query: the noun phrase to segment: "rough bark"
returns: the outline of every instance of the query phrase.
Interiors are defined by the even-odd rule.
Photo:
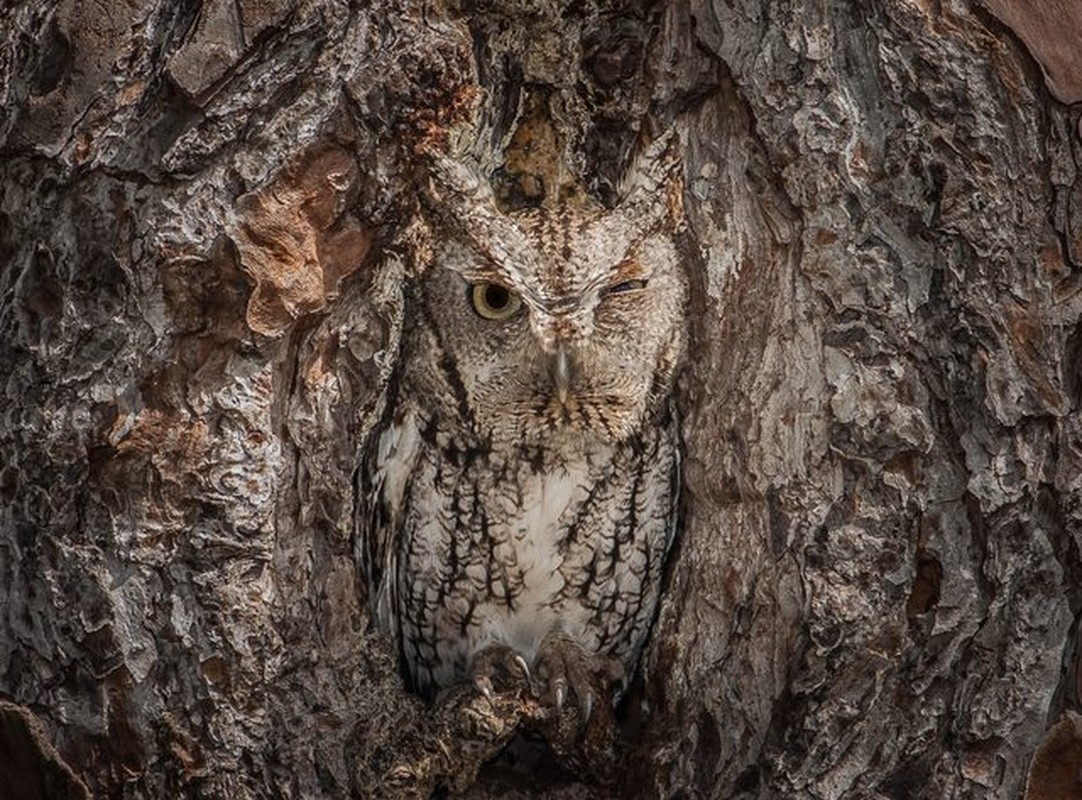
[[[923,0],[628,3],[482,2],[193,2],[22,0],[4,8],[0,32],[0,695],[0,776],[39,774],[46,785],[11,780],[23,797],[272,797],[417,796],[438,782],[461,787],[487,753],[463,727],[404,694],[386,643],[369,631],[351,551],[351,475],[366,416],[379,391],[396,312],[386,293],[413,210],[420,148],[455,145],[500,179],[530,167],[515,133],[532,114],[554,119],[574,170],[597,197],[607,199],[636,147],[671,126],[684,136],[693,354],[681,384],[686,458],[684,520],[665,598],[625,725],[626,773],[616,787],[596,788],[579,775],[547,775],[543,784],[483,769],[469,797],[1065,797],[1079,786],[1063,763],[1077,757],[1079,692],[1078,616],[1082,598],[1082,191],[1078,99],[1077,10],[1058,20],[1020,0]],[[403,753],[428,754],[425,776],[400,769]],[[484,729],[492,743],[504,735],[498,713]]]

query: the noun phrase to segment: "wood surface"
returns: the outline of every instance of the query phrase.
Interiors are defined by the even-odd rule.
[[[1082,602],[1082,143],[1079,132],[1079,49],[1062,44],[1082,13],[1063,5],[1062,25],[1011,0],[733,0],[623,3],[216,0],[197,2],[9,0],[0,15],[0,669],[0,766],[16,797],[223,798],[423,797],[440,783],[478,798],[1015,798],[1078,797],[1079,615]],[[369,631],[351,543],[352,467],[384,374],[396,307],[389,295],[416,210],[423,149],[451,149],[535,192],[529,152],[554,143],[531,133],[531,114],[555,121],[574,174],[596,198],[610,199],[633,152],[671,127],[683,138],[693,343],[680,388],[686,450],[684,520],[661,610],[624,722],[625,770],[611,787],[551,771],[538,779],[481,765],[513,731],[514,713],[491,707],[474,728],[405,694],[386,644]]]

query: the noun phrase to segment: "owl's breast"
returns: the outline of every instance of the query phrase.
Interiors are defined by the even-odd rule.
[[[622,658],[631,668],[653,615],[662,563],[671,540],[677,451],[673,431],[653,430],[633,443],[546,455],[457,449],[424,433],[404,430],[387,439],[384,498],[401,500],[391,515],[400,532],[393,575],[396,616],[404,655],[415,684],[423,690],[447,686],[466,676],[472,656],[494,643],[510,647],[532,662],[548,635],[560,632],[588,651]]]
[[[567,584],[566,569],[570,551],[568,533],[577,514],[590,495],[591,465],[581,462],[560,465],[537,472],[523,466],[514,481],[497,489],[485,503],[491,507],[489,517],[502,521],[489,528],[488,534],[493,551],[493,566],[508,589],[501,598],[498,591],[488,598],[487,612],[478,630],[478,640],[505,643],[532,659],[544,637],[554,628],[566,629],[570,634],[585,629],[586,619],[580,608],[565,602]],[[477,544],[483,548],[486,544],[483,535]]]

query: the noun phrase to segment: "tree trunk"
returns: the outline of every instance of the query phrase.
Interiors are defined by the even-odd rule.
[[[608,2],[230,2],[15,0],[0,20],[0,698],[0,779],[20,797],[275,797],[418,796],[443,783],[472,797],[815,798],[1080,797],[1079,687],[1078,617],[1082,601],[1082,181],[1079,177],[1082,11],[1015,0]],[[685,208],[691,237],[691,356],[680,385],[686,451],[682,524],[662,605],[625,726],[626,775],[606,789],[572,774],[530,779],[455,771],[454,756],[426,781],[386,783],[404,748],[417,746],[437,713],[403,692],[392,653],[369,627],[352,550],[352,468],[388,366],[397,247],[414,214],[419,149],[456,143],[487,165],[511,171],[531,114],[550,119],[580,179],[599,199],[608,199],[637,147],[670,127],[684,138]]]

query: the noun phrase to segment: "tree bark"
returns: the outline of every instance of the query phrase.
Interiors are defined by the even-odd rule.
[[[586,2],[226,2],[20,0],[0,20],[0,775],[19,797],[421,797],[438,784],[481,797],[810,798],[1079,798],[1079,610],[1082,606],[1082,203],[1078,10],[1007,0]],[[577,177],[602,201],[610,199],[635,149],[670,127],[683,137],[692,349],[680,386],[686,452],[682,524],[662,606],[625,720],[626,771],[613,787],[564,773],[535,780],[482,769],[474,785],[458,725],[404,692],[388,645],[369,629],[352,549],[352,468],[386,371],[397,318],[393,287],[415,205],[421,149],[455,146],[501,180],[528,167],[530,115],[549,119]],[[427,754],[429,777],[392,775],[404,751]]]

